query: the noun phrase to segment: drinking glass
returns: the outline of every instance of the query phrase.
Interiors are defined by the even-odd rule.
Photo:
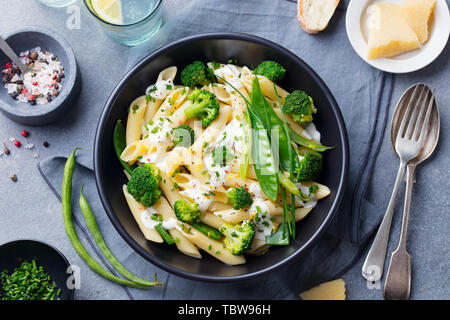
[[[105,33],[116,42],[130,46],[135,46],[145,41],[155,34],[159,29],[162,23],[162,4],[163,0],[121,0],[121,7],[123,23],[117,24],[104,20],[97,14],[93,8],[92,3],[93,0],[83,0],[88,10],[97,20],[101,25]]]
[[[56,7],[56,8],[60,7],[64,7],[72,4],[78,0],[39,0],[41,3],[50,7]]]

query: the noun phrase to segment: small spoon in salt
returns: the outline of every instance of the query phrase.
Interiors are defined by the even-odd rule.
[[[28,72],[32,71],[32,69],[24,64],[21,60],[16,54],[13,50],[4,39],[0,36],[0,49],[11,59],[14,64],[18,66],[21,71],[23,75]]]

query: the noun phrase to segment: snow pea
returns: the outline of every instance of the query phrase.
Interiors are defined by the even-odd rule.
[[[252,81],[252,88],[251,101],[254,108],[260,117],[265,121],[264,125],[272,139],[272,149],[275,155],[277,155],[280,161],[281,168],[284,170],[290,170],[291,166],[290,150],[291,148],[288,137],[284,128],[283,121],[278,116],[263,94],[257,76]]]
[[[275,162],[274,156],[273,156],[269,138],[263,122],[253,110],[249,108],[250,116],[252,123],[253,141],[257,141],[259,143],[252,143],[252,160],[253,158],[255,172],[262,190],[267,197],[272,201],[276,201],[278,194],[278,167]]]
[[[301,136],[299,135],[289,127],[289,133],[291,140],[300,145],[315,151],[322,152],[330,149],[334,149],[336,147],[326,147],[319,143]]]
[[[119,119],[116,124],[113,135],[113,139],[114,147],[116,154],[121,164],[124,168],[129,174],[132,174],[133,170],[133,168],[127,163],[122,160],[121,160],[120,156],[125,148],[126,146],[125,129],[120,119]]]
[[[242,178],[245,178],[247,175],[248,168],[252,142],[252,138],[251,131],[252,129],[250,115],[247,109],[244,114],[243,123],[244,136],[243,139],[244,148],[244,152],[242,152],[240,162],[240,174]]]
[[[252,139],[253,143],[251,144],[252,158],[253,159],[255,172],[262,190],[269,199],[273,201],[276,201],[278,193],[278,166],[273,155],[267,131],[264,125],[264,122],[256,111],[255,108],[249,100],[236,89],[233,85],[223,78],[219,76],[216,76],[232,87],[244,100],[247,104],[247,111],[249,112],[252,128]]]

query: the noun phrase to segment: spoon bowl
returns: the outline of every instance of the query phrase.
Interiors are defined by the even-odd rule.
[[[432,108],[429,123],[425,133],[424,141],[422,149],[416,157],[409,161],[408,165],[417,165],[431,156],[438,142],[440,127],[440,115],[435,98]],[[395,142],[400,125],[402,119],[406,109],[407,102],[410,98],[416,86],[427,87],[425,84],[418,84],[412,86],[405,91],[399,100],[393,115],[391,127],[391,144],[395,155],[399,158],[399,156],[395,148]]]

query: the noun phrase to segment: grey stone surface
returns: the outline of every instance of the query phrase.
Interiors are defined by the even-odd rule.
[[[130,49],[113,42],[102,33],[98,24],[89,16],[80,0],[75,3],[81,8],[81,29],[69,30],[66,26],[66,20],[69,16],[65,9],[51,9],[31,0],[0,0],[1,7],[9,14],[0,19],[0,28],[2,35],[24,26],[39,26],[51,28],[64,36],[72,45],[81,71],[82,91],[71,111],[60,121],[45,127],[29,128],[14,123],[4,117],[0,117],[0,142],[6,141],[12,152],[10,156],[3,155],[0,160],[0,243],[22,238],[32,238],[50,242],[61,250],[71,262],[83,267],[83,285],[77,297],[87,299],[127,299],[124,291],[89,271],[73,250],[64,232],[60,210],[60,203],[42,179],[36,167],[38,160],[57,155],[67,155],[73,147],[80,145],[91,150],[98,117],[109,93],[129,67],[147,52],[151,45]],[[327,30],[316,36],[307,35],[299,27],[295,18],[295,4],[285,0],[260,2],[266,5],[273,3],[274,8],[269,13],[258,9],[258,1],[234,1],[221,2],[221,11],[216,11],[219,2],[199,0],[185,1],[165,1],[165,20],[168,25],[174,21],[191,22],[196,16],[184,15],[179,8],[194,9],[199,6],[215,15],[214,23],[204,21],[193,24],[192,30],[199,30],[205,25],[204,32],[221,31],[239,31],[258,35],[274,41],[293,51],[314,68],[329,86],[342,110],[349,132],[355,135],[365,135],[374,115],[370,113],[375,97],[374,88],[378,83],[381,73],[364,63],[352,49],[345,37],[345,3],[340,7]],[[408,86],[420,80],[437,88],[437,99],[441,114],[441,140],[434,156],[418,168],[417,183],[414,187],[408,247],[412,255],[413,270],[412,299],[448,299],[450,295],[449,277],[450,257],[450,241],[447,234],[450,228],[448,191],[450,178],[447,166],[449,155],[449,132],[447,126],[450,120],[448,109],[450,103],[449,80],[448,47],[434,63],[422,70],[411,74],[394,76],[394,103]],[[366,197],[369,204],[383,211],[387,204],[398,164],[392,152],[386,131]],[[227,298],[238,298],[242,295],[230,286],[209,286],[172,276],[166,288],[158,288],[149,293],[132,290],[135,297],[140,299],[169,297],[179,299],[221,297],[220,292],[227,292]],[[344,275],[350,299],[382,299],[381,290],[369,290],[360,273],[363,258]],[[124,264],[137,273],[147,275],[156,270],[163,281],[167,275],[136,256],[124,257]],[[396,245],[399,233],[403,190],[403,185],[399,195],[389,249],[389,253]],[[35,145],[35,149],[15,148],[8,140],[11,136],[26,142],[19,134],[24,128],[30,131],[29,142]],[[350,138],[352,152],[351,167],[356,169],[361,163],[361,145],[353,144]],[[91,153],[80,153],[79,162],[91,162]],[[114,242],[119,235],[113,232],[105,234],[106,241]],[[18,183],[12,183],[8,177],[12,172],[18,175]],[[236,19],[230,20],[223,12],[234,13]],[[161,33],[154,39],[163,42],[165,34]],[[47,149],[40,144],[46,139],[51,147]],[[256,17],[257,23],[246,23],[250,17]],[[180,36],[189,34],[189,30],[178,30]],[[22,9],[24,2],[29,13],[24,16]],[[34,151],[40,154],[38,159],[33,158]],[[105,226],[110,222],[101,217]],[[256,291],[253,298],[259,298],[260,294]],[[95,190],[92,186],[91,193],[95,198]],[[244,283],[242,290],[249,288]],[[281,36],[276,30],[283,30]],[[288,298],[296,298],[292,293]]]

